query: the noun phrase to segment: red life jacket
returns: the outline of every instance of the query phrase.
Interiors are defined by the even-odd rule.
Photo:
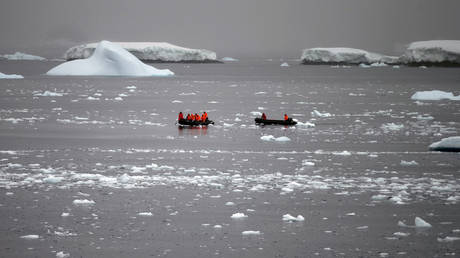
[[[267,119],[265,113],[263,113],[261,118],[264,120],[266,120]]]
[[[289,118],[286,113],[284,116],[284,120],[287,121]]]
[[[178,120],[180,120],[178,121],[183,120],[183,114],[181,113],[179,113],[179,114]]]

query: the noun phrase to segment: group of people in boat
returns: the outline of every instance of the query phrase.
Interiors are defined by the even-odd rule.
[[[208,115],[205,111],[201,116],[197,113],[193,114],[187,114],[187,115],[185,118],[184,115],[181,111],[178,116],[178,121],[184,120],[191,122],[206,122],[208,119]]]
[[[265,113],[262,113],[261,118],[263,120],[267,120],[267,117]],[[284,114],[284,121],[287,121],[291,119],[292,118],[289,118],[287,114]]]

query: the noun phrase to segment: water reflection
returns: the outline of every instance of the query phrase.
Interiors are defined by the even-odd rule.
[[[207,131],[208,127],[207,126],[199,127],[201,126],[194,127],[196,126],[191,127],[187,126],[178,126],[178,135],[181,136],[203,136],[207,135]]]

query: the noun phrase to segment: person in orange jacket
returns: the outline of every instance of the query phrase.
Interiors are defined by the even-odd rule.
[[[191,120],[190,114],[187,114],[186,120],[189,120],[187,121]]]
[[[201,119],[200,114],[199,116],[196,112],[195,117],[195,121],[201,121]]]
[[[266,120],[267,118],[265,114],[266,113],[262,113],[261,119]]]
[[[178,116],[178,121],[180,121],[184,119],[183,114],[181,111]]]
[[[289,120],[289,118],[287,114],[284,114],[284,119],[285,121]]]
[[[207,114],[205,111],[202,116],[202,120],[204,123],[207,119]]]

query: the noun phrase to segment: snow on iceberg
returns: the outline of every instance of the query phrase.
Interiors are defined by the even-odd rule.
[[[413,94],[411,97],[412,100],[440,100],[444,99],[453,100],[460,100],[460,95],[456,96],[454,96],[452,92],[446,92],[437,90],[433,90],[431,91],[419,91]]]
[[[433,151],[455,152],[460,152],[460,136],[456,136],[452,137],[444,138],[442,140],[434,143],[429,146],[429,149]]]
[[[5,74],[0,72],[0,79],[22,79],[25,78],[21,75],[15,74]]]
[[[0,57],[9,60],[36,60],[41,61],[46,60],[45,58],[38,56],[28,54],[20,52],[15,52],[17,53],[11,54],[0,55]]]
[[[212,51],[201,49],[192,49],[178,46],[164,42],[114,42],[141,60],[151,62],[218,62],[216,53]],[[66,60],[83,59],[90,57],[97,47],[98,43],[90,43],[72,47],[65,52],[64,57]]]
[[[351,48],[311,48],[303,50],[301,60],[303,64],[359,64],[363,63],[365,64],[382,63],[391,64],[399,62],[399,57],[387,56],[370,52],[364,50]]]
[[[421,41],[410,43],[405,52],[401,57],[401,61],[405,63],[411,63],[415,64],[419,63],[440,64],[455,64],[460,65],[460,40],[432,40],[428,41]]]
[[[282,219],[283,221],[292,222],[300,222],[305,220],[303,216],[301,215],[297,215],[299,216],[295,217],[289,214],[284,214],[286,215],[283,215]]]
[[[139,59],[117,44],[107,41],[101,41],[97,46],[94,52],[90,57],[86,59],[69,61],[59,65],[53,68],[46,73],[47,75],[60,76],[170,76],[175,74],[167,69],[161,70],[145,64],[140,61]]]

